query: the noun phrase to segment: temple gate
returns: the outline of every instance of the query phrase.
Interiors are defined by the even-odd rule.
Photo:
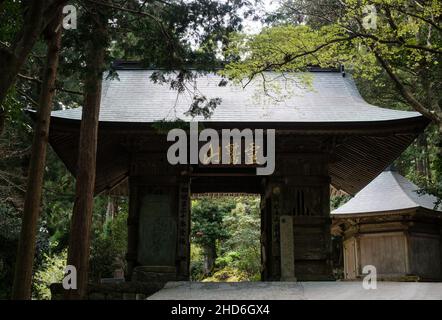
[[[404,150],[427,125],[428,121],[418,113],[385,109],[370,105],[361,98],[351,78],[338,72],[313,72],[313,89],[295,87],[298,91],[283,102],[265,103],[254,98],[260,88],[252,84],[244,89],[233,86],[218,86],[220,76],[210,75],[198,77],[199,90],[211,97],[220,97],[222,101],[210,119],[196,119],[205,127],[220,131],[224,129],[276,129],[275,170],[272,175],[258,177],[254,166],[219,165],[211,166],[202,164],[170,165],[167,159],[167,151],[171,143],[166,140],[166,134],[153,126],[157,121],[174,119],[171,114],[187,121],[195,120],[184,115],[191,101],[179,96],[166,85],[156,84],[149,79],[153,71],[123,64],[118,67],[119,80],[105,80],[100,119],[97,160],[96,193],[109,192],[128,195],[130,200],[128,224],[127,278],[138,281],[171,280],[188,280],[190,256],[190,194],[218,192],[235,192],[259,194],[261,199],[262,280],[332,280],[330,233],[330,184],[353,195],[371,181]],[[75,161],[77,157],[81,110],[73,109],[53,112],[51,123],[50,143],[71,172],[75,174]]]

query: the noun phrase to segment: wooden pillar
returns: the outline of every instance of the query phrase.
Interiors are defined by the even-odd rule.
[[[266,201],[265,194],[262,194],[260,203],[261,215],[261,233],[260,237],[261,251],[261,280],[267,280],[269,277],[269,267],[268,262],[269,264],[270,251],[268,246],[269,230],[269,225],[271,228],[271,224],[268,220],[269,212],[268,205],[269,207],[269,201]]]
[[[442,219],[438,218],[440,219],[437,219],[437,223],[435,223],[436,227],[436,230],[438,229],[439,247],[439,258],[437,262],[435,262],[439,264],[439,273],[438,278],[441,279],[442,279]],[[436,232],[436,236],[437,236],[437,232]]]
[[[262,236],[261,236],[263,265],[262,280],[267,281],[275,281],[280,280],[281,273],[280,250],[280,188],[278,184],[271,181],[271,179],[267,179],[265,192],[262,196],[262,219],[261,228]]]
[[[324,152],[299,153],[277,154],[276,170],[273,176],[269,177],[267,184],[266,201],[271,201],[271,238],[266,243],[271,244],[270,271],[267,280],[319,280],[332,280],[331,249],[331,235],[330,228],[331,222],[329,208],[329,192],[330,179],[328,173],[328,154]],[[292,224],[281,225],[282,220],[287,221],[292,220]]]
[[[177,223],[178,227],[177,237],[177,278],[183,280],[189,280],[190,276],[190,230],[191,216],[190,183],[189,179],[185,179],[179,183],[178,198],[178,219]]]
[[[133,270],[136,267],[137,263],[138,237],[139,219],[137,202],[138,196],[138,186],[134,178],[130,177],[129,180],[129,212],[127,222],[128,234],[127,251],[126,255],[127,265],[127,273],[126,277],[128,281],[132,278]]]
[[[271,226],[271,236],[270,240],[271,250],[271,269],[272,273],[270,278],[274,280],[279,280],[281,275],[280,242],[280,217],[281,213],[280,209],[281,201],[281,187],[277,185],[271,185],[270,190],[270,198],[271,204],[270,208]]]

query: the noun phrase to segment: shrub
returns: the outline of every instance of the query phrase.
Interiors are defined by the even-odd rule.
[[[107,222],[104,227],[104,231],[100,230],[96,230],[92,243],[90,265],[90,279],[98,282],[102,278],[113,277],[114,270],[118,268],[126,269],[125,260],[125,255],[127,248],[127,212],[122,212],[113,219]]]
[[[42,299],[47,300],[51,299],[51,293],[49,288],[50,284],[54,283],[58,283],[62,281],[64,274],[64,270],[66,266],[67,254],[67,250],[63,250],[61,253],[49,255],[50,254],[43,254],[43,259],[42,263],[40,267],[35,273],[33,281],[33,298],[38,299]]]

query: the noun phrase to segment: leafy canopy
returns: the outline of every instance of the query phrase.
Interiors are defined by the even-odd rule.
[[[272,27],[265,28],[259,35],[236,34],[232,39],[228,52],[229,63],[222,74],[234,79],[253,78],[267,69],[281,72],[304,71],[310,66],[333,67],[342,64],[352,69],[355,74],[366,79],[373,79],[382,72],[386,72],[408,104],[428,117],[438,122],[442,120],[441,98],[442,84],[441,78],[442,48],[442,3],[438,1],[380,0],[353,0],[331,1],[318,0],[312,1],[315,5],[307,5],[305,1],[288,1],[291,14],[300,19],[287,19],[287,15],[275,19]],[[325,8],[329,8],[329,12],[323,12]]]

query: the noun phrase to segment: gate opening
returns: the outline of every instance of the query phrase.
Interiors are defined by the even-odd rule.
[[[207,193],[209,194],[194,195],[192,199],[191,216],[191,242],[190,275],[192,281],[215,282],[261,281],[261,226],[260,195],[252,195]]]

